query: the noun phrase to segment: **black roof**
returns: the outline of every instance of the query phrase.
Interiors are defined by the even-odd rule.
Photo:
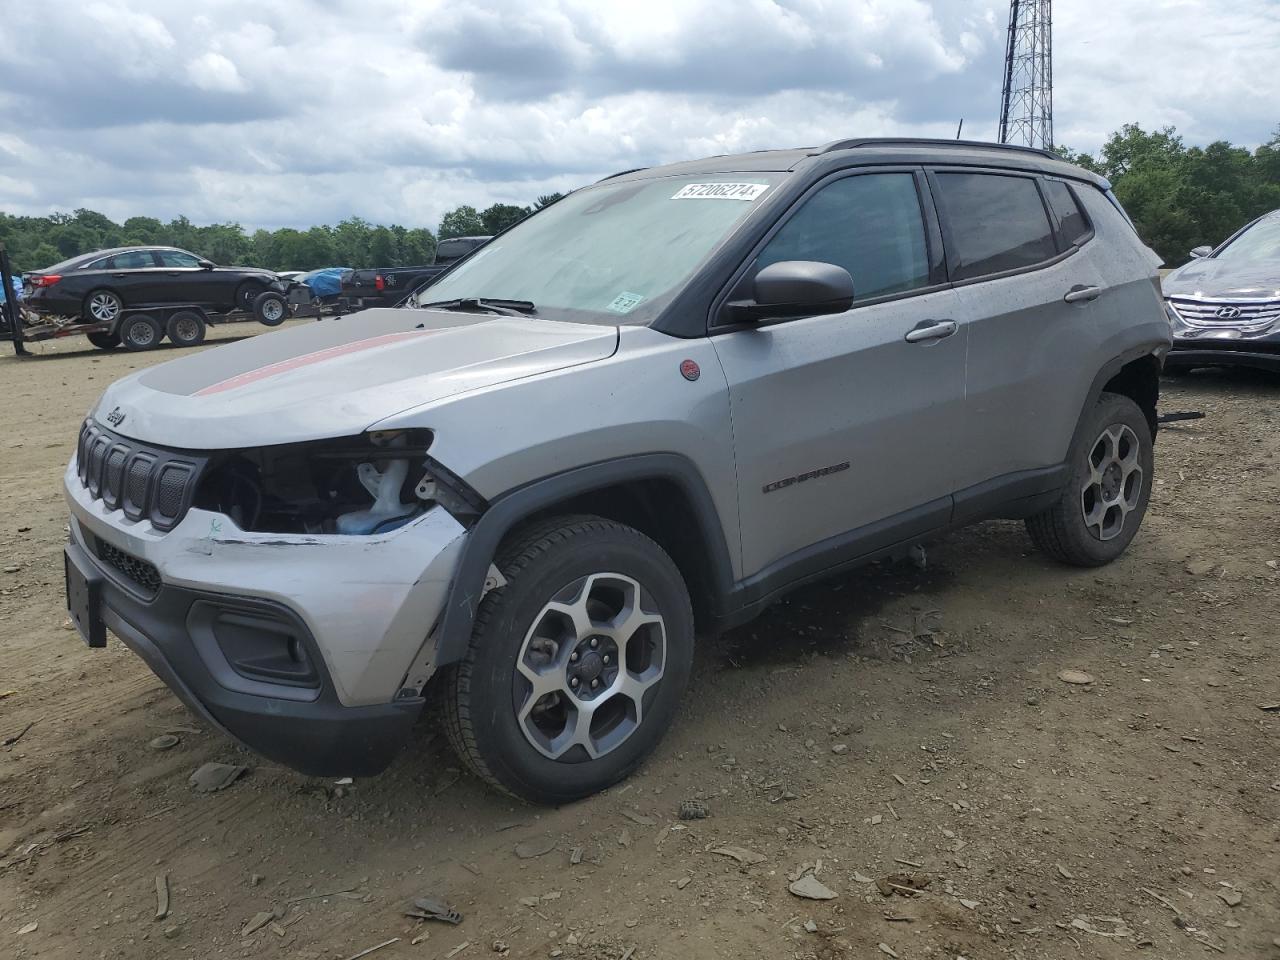
[[[1016,145],[964,140],[909,138],[851,138],[832,141],[820,146],[723,155],[620,173],[608,178],[621,180],[708,173],[792,171],[804,164],[849,166],[852,159],[858,165],[901,163],[940,163],[968,166],[990,166],[1035,171],[1087,180],[1102,185],[1107,184],[1103,178],[1063,160],[1050,151]]]

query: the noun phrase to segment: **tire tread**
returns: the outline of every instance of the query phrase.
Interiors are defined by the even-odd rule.
[[[472,721],[471,689],[477,651],[486,638],[491,621],[499,613],[502,597],[502,587],[487,593],[479,605],[467,651],[461,661],[442,672],[442,717],[447,739],[459,760],[476,776],[494,788],[518,799],[523,799],[495,775],[486,762],[477,744]],[[637,539],[666,556],[659,545],[641,532],[620,523],[593,515],[564,515],[531,522],[514,533],[499,548],[495,562],[505,578],[512,581],[537,564],[549,552],[585,534],[602,533]],[[692,618],[691,605],[686,595],[687,615]]]

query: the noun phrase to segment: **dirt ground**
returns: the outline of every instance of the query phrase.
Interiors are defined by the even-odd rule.
[[[0,892],[0,956],[19,958],[280,957],[343,960],[383,944],[374,958],[723,958],[1280,958],[1280,571],[1280,378],[1212,371],[1165,382],[1164,410],[1204,410],[1207,419],[1166,428],[1157,446],[1158,480],[1144,530],[1124,559],[1097,572],[1062,569],[1034,553],[1019,523],[985,523],[929,548],[927,567],[879,566],[799,592],[750,626],[703,644],[679,723],[638,776],[598,797],[556,810],[524,807],[462,774],[430,722],[386,775],[348,785],[303,777],[261,760],[196,722],[137,658],[113,638],[107,651],[89,651],[65,623],[60,550],[66,535],[60,477],[85,410],[112,379],[173,354],[102,353],[72,339],[19,363],[0,345]],[[221,793],[195,794],[186,778],[208,760],[248,763],[252,771]],[[460,926],[406,919],[402,912],[421,896],[442,896],[464,915]],[[838,896],[825,902],[798,898],[787,886],[805,868]],[[681,800],[703,800],[709,818],[678,821]],[[169,915],[156,920],[158,875],[168,887]],[[1076,686],[1058,679],[1062,670],[1086,671],[1094,682]],[[743,864],[717,850],[741,847],[761,860]],[[161,752],[148,743],[168,731],[180,742]]]

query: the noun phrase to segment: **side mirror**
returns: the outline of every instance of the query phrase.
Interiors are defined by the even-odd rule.
[[[210,270],[214,269],[216,265],[212,261],[205,259],[200,259],[198,262],[199,267],[206,270]]]
[[[845,312],[851,306],[854,295],[853,281],[848,271],[834,264],[814,261],[781,261],[769,265],[760,270],[754,279],[752,300],[731,302],[727,306],[731,322],[752,322],[767,319],[810,316]]]
[[[1194,248],[1190,251],[1190,256],[1194,259],[1204,258],[1210,255],[1213,251],[1213,247],[1206,245],[1202,245]]]

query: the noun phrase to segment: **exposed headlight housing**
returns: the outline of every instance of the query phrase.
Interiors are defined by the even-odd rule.
[[[366,433],[359,436],[229,451],[214,457],[201,479],[193,505],[227,514],[242,530],[267,533],[368,535],[388,532],[413,520],[437,503],[465,522],[484,510],[484,501],[429,456],[432,432],[420,429]]]

